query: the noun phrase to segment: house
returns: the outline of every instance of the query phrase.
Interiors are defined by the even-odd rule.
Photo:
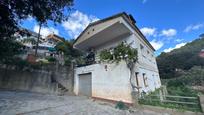
[[[75,41],[74,47],[82,51],[87,53],[91,53],[90,57],[92,62],[88,61],[87,65],[79,66],[75,68],[74,83],[74,91],[76,95],[83,95],[94,98],[115,101],[122,101],[126,103],[132,104],[133,100],[131,94],[133,90],[137,91],[139,93],[145,92],[147,93],[153,91],[161,86],[160,78],[156,61],[154,54],[155,49],[153,47],[148,41],[135,24],[136,22],[132,16],[125,13],[120,13],[113,16],[91,23],[88,26],[79,36]],[[138,55],[138,61],[135,63],[133,71],[134,75],[131,74],[130,70],[127,66],[127,64],[123,61],[116,63],[101,62],[99,56],[101,51],[105,49],[110,49],[115,47],[123,42],[131,45],[131,47],[137,49]],[[134,84],[133,88],[131,84]]]
[[[55,45],[59,42],[64,42],[65,40],[65,39],[55,34],[50,34],[45,38],[48,43]]]
[[[23,57],[24,60],[27,56],[28,55],[32,54],[32,56],[35,52],[37,39],[38,39],[38,34],[32,31],[25,29],[22,28],[19,32],[14,35],[18,38],[16,39],[21,42],[24,46],[24,51],[25,53],[20,56]],[[58,42],[62,42],[66,40],[65,39],[59,36],[54,34],[51,34],[46,37],[44,37],[40,36],[38,48],[38,56],[43,57],[50,56],[54,56],[56,52],[55,53],[55,48],[54,48]]]

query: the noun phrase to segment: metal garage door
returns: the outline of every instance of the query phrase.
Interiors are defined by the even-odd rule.
[[[91,73],[86,73],[88,74],[80,74],[79,77],[79,95],[89,96],[90,97],[92,93],[92,78],[91,80],[92,76],[91,78]]]

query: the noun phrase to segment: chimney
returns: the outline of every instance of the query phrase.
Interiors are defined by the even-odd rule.
[[[135,25],[136,21],[130,13],[129,16],[128,14],[129,19],[133,25]]]

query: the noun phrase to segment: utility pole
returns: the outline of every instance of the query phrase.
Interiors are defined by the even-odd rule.
[[[37,52],[39,44],[40,35],[42,23],[40,21],[39,28],[39,29],[37,41],[35,49],[35,57],[37,57]]]

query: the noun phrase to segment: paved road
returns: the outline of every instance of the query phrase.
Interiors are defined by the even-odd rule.
[[[86,97],[72,96],[64,96],[46,95],[35,93],[26,92],[4,91],[0,91],[0,115],[169,115],[167,114],[156,113],[151,111],[131,110],[121,110],[115,109],[113,104],[104,103],[104,102],[95,101],[91,99],[87,99]]]

